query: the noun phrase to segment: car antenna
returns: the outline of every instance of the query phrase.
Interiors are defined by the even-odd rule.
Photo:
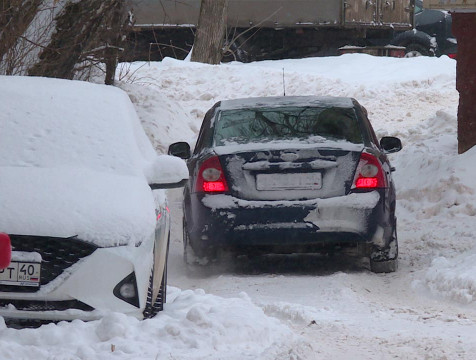
[[[286,92],[285,81],[285,70],[283,67],[282,71],[283,69],[283,90],[284,96],[286,96]]]

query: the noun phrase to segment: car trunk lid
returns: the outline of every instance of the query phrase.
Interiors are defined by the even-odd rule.
[[[273,149],[259,149],[264,144],[259,144],[257,149],[248,149],[244,151],[230,147],[227,152],[225,147],[218,147],[214,150],[219,156],[232,195],[238,198],[249,200],[304,200],[316,198],[326,198],[346,195],[350,190],[355,171],[364,145],[341,142],[338,144],[323,144],[319,146],[299,147],[284,144]]]

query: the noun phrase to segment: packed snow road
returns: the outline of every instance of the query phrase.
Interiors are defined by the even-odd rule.
[[[129,93],[149,135],[159,151],[164,151],[171,142],[182,140],[193,142],[206,110],[218,100],[250,96],[283,95],[282,73],[285,68],[286,95],[329,95],[354,97],[368,109],[370,118],[378,136],[390,135],[402,138],[404,149],[390,158],[396,169],[398,230],[400,250],[400,268],[395,274],[371,274],[365,261],[352,261],[342,256],[322,257],[314,255],[268,256],[255,259],[243,258],[205,269],[185,266],[182,258],[181,193],[178,189],[168,192],[173,220],[169,265],[169,293],[165,310],[154,319],[141,321],[118,314],[109,314],[101,321],[52,324],[36,329],[13,330],[5,328],[0,320],[0,359],[283,359],[473,359],[476,352],[476,191],[475,148],[462,155],[457,156],[456,115],[458,95],[455,89],[455,61],[445,57],[404,59],[378,58],[365,55],[348,55],[339,57],[210,66],[167,59],[161,63],[131,65],[121,86]]]

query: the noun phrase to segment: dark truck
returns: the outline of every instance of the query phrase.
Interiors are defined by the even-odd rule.
[[[450,12],[434,8],[434,4],[442,6],[438,0],[429,0],[425,8],[422,0],[415,0],[415,29],[413,30],[398,33],[392,43],[395,45],[405,47],[407,57],[418,56],[437,56],[446,55],[452,58],[456,58],[457,46],[457,41],[455,37],[452,33],[452,18]],[[454,1],[450,4],[454,5],[458,3]],[[462,0],[457,1],[462,4]]]
[[[228,0],[227,32],[224,59],[246,61],[292,57],[336,55],[340,47],[348,45],[363,47],[368,46],[386,47],[398,33],[413,29],[414,18],[414,0]],[[193,45],[194,33],[198,20],[201,0],[129,0],[135,20],[134,30],[130,37],[130,43],[135,45],[129,47],[124,55],[129,60],[160,60],[165,57],[185,58]]]

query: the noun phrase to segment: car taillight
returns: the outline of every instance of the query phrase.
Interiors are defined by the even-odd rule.
[[[447,55],[449,56],[447,57],[450,57],[452,59],[456,59],[457,58],[457,54],[455,53],[451,53]]]
[[[229,190],[224,174],[223,170],[218,157],[214,156],[204,161],[201,165],[198,173],[196,185],[196,191],[199,192],[217,193],[218,192],[226,192]]]
[[[380,161],[374,156],[368,153],[361,153],[360,161],[357,167],[353,182],[352,189],[366,189],[383,188],[387,187],[386,179]]]

